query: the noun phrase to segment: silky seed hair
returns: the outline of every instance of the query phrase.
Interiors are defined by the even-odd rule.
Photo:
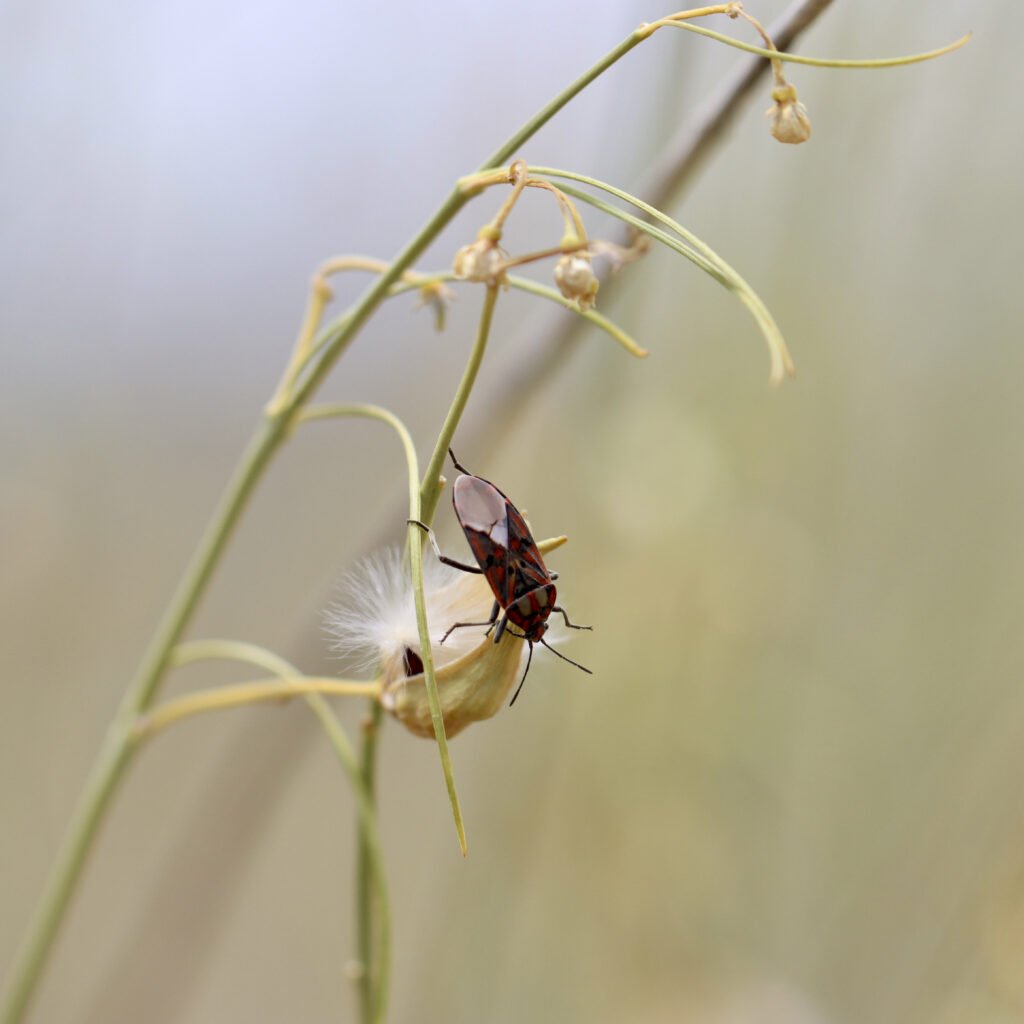
[[[381,549],[355,565],[338,583],[338,597],[325,612],[325,628],[332,639],[331,649],[351,664],[354,671],[372,672],[380,665],[400,664],[407,648],[420,653],[413,588],[400,548]],[[424,590],[433,657],[439,668],[479,645],[486,627],[458,629],[440,643],[449,626],[456,622],[483,622],[489,618],[493,599],[482,577],[446,566],[426,554],[423,560]]]

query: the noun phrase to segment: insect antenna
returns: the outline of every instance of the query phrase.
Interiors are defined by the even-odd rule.
[[[519,684],[510,702],[509,707],[511,707],[515,702],[522,688],[524,682],[529,670],[532,659],[533,642],[528,640],[529,649],[527,665]]]
[[[557,656],[575,666],[588,674],[593,674],[592,670],[585,667],[562,654],[554,648],[547,644],[545,640],[541,637],[538,642],[542,644],[550,651]]]
[[[448,452],[450,457],[455,468],[460,472],[468,476],[472,476],[472,474],[459,463],[451,447],[449,445]]]

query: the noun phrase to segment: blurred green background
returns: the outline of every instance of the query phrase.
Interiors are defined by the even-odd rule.
[[[434,748],[390,723],[381,742],[380,802],[394,907],[393,1020],[899,1024],[1024,1021],[1024,594],[1022,191],[1020,5],[837,3],[796,49],[821,56],[883,56],[936,47],[974,29],[971,46],[937,63],[874,73],[792,69],[815,136],[797,149],[769,139],[760,95],[673,212],[740,270],[768,302],[797,360],[797,380],[771,390],[766,352],[749,317],[697,269],[661,250],[632,267],[608,312],[652,351],[641,364],[594,331],[491,445],[460,431],[459,457],[528,509],[537,534],[572,538],[551,561],[573,618],[596,627],[564,648],[595,676],[539,655],[519,703],[452,744],[470,856],[460,857]],[[288,354],[314,266],[339,251],[391,256],[448,191],[524,119],[638,23],[666,12],[639,3],[471,5],[364,10],[358,5],[21,3],[0,10],[2,280],[0,519],[3,683],[0,692],[0,965],[10,963],[112,709]],[[342,968],[352,953],[353,807],[330,750],[301,705],[190,720],[145,749],[116,800],[30,1017],[35,1022],[349,1021],[355,1015]],[[320,623],[335,578],[373,545],[400,538],[404,476],[397,444],[379,424],[334,424],[304,430],[271,468],[190,633],[262,642],[316,672],[332,669]],[[664,32],[625,60],[526,147],[524,157],[634,187],[677,124],[689,118],[739,56],[686,34]],[[429,452],[467,353],[481,296],[464,285],[443,335],[404,298],[390,304],[339,365],[322,396],[390,406]],[[549,311],[513,292],[500,299],[492,344],[467,415],[480,423]],[[512,250],[548,245],[562,230],[544,197],[529,196],[507,236]],[[420,265],[441,268],[494,209],[489,198],[472,205]],[[243,669],[182,670],[165,692],[251,677]],[[447,549],[463,544],[445,501],[438,528]],[[769,22],[784,6],[766,0],[747,9]]]

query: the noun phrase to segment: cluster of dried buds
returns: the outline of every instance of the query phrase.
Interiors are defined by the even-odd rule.
[[[614,270],[624,262],[636,258],[646,250],[646,245],[638,244],[628,248],[604,241],[589,242],[579,214],[571,198],[545,178],[530,175],[524,162],[518,160],[505,172],[498,172],[486,179],[474,183],[474,187],[504,183],[513,184],[513,193],[491,221],[480,230],[475,241],[460,248],[455,255],[453,269],[457,278],[494,287],[507,286],[507,272],[512,268],[554,256],[558,257],[552,274],[561,295],[583,313],[594,305],[600,283],[592,264],[593,256],[602,255],[610,257]],[[543,189],[553,194],[559,203],[564,221],[564,231],[558,246],[538,252],[512,257],[499,245],[505,220],[523,190],[528,187]]]

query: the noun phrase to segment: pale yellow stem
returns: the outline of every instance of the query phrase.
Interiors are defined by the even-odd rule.
[[[314,273],[311,282],[311,293],[300,331],[287,366],[272,400],[266,408],[267,416],[279,415],[290,401],[295,383],[302,371],[316,351],[314,340],[327,304],[334,296],[327,280],[331,276],[344,272],[356,270],[384,275],[390,268],[390,264],[375,258],[353,255],[328,258]],[[402,280],[415,284],[421,284],[427,276],[407,269],[401,276]]]
[[[641,25],[636,31],[636,35],[645,38],[651,35],[660,28],[687,20],[718,14],[725,14],[735,18],[739,4],[733,3],[726,3],[679,12],[660,19],[654,22]]]
[[[584,240],[576,244],[564,247],[560,246],[514,257],[503,260],[500,269],[504,270],[555,256],[559,256],[588,249],[588,243]]]
[[[560,189],[544,179],[530,178],[527,182],[528,187],[540,188],[550,191],[555,196],[559,203],[565,220],[565,229],[566,233],[572,232],[585,243],[588,238],[581,218],[575,205],[567,195]]]
[[[298,696],[317,694],[332,696],[353,696],[377,698],[381,691],[379,682],[346,681],[327,678],[298,676],[237,684],[197,692],[164,702],[139,717],[133,729],[133,742],[139,742],[152,736],[182,719],[203,713],[274,701],[283,702]]]
[[[491,222],[480,231],[479,237],[489,239],[495,243],[501,240],[504,224],[527,184],[526,163],[520,159],[511,164],[508,173],[508,178],[513,185],[513,191],[503,204]]]

